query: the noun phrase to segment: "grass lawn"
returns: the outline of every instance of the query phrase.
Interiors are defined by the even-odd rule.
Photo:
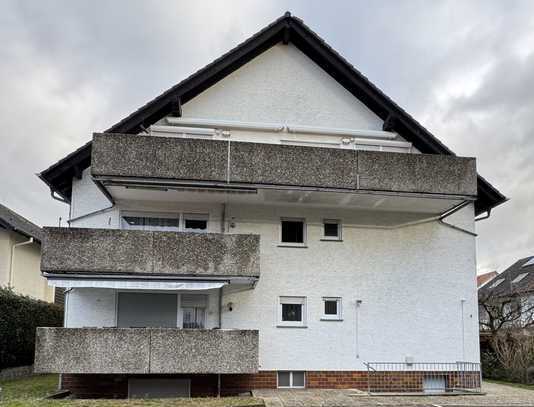
[[[532,390],[534,391],[534,384],[526,384],[516,383],[498,380],[494,380],[484,379],[484,382],[499,384],[523,389]]]
[[[0,405],[8,407],[34,406],[55,407],[66,407],[73,406],[80,407],[84,406],[125,407],[149,406],[160,407],[250,407],[264,406],[263,401],[258,399],[242,397],[175,399],[127,400],[72,400],[68,399],[58,400],[43,400],[43,397],[56,391],[58,382],[58,375],[41,375],[28,378],[0,381],[1,394]]]

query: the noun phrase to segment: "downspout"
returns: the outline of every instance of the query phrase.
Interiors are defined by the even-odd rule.
[[[12,246],[11,255],[11,259],[10,266],[8,283],[9,287],[13,287],[13,283],[14,275],[13,271],[14,267],[15,249],[15,248],[26,245],[31,244],[34,242],[34,238],[32,237],[28,240],[23,242],[17,243]]]

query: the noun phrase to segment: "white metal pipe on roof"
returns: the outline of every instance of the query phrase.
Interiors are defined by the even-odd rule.
[[[196,118],[166,117],[167,123],[174,125],[196,127],[208,127],[222,129],[254,130],[280,132],[285,129],[290,133],[315,134],[321,135],[344,136],[385,139],[396,139],[397,133],[377,130],[337,128],[313,126],[273,123],[248,122],[210,119]]]
[[[224,129],[237,129],[250,130],[281,132],[284,128],[284,125],[280,124],[267,123],[247,122],[209,119],[187,118],[171,117],[167,117],[166,120],[169,124],[178,125],[184,125],[194,127],[210,127]]]
[[[212,136],[216,134],[216,130],[212,128],[203,128],[187,127],[167,126],[159,125],[150,126],[151,132],[160,132],[177,134],[184,133],[182,134],[203,135],[210,135]]]
[[[376,130],[336,128],[322,127],[298,125],[287,125],[288,132],[293,133],[315,134],[319,134],[341,136],[346,136],[383,139],[395,139],[397,135],[396,133]]]

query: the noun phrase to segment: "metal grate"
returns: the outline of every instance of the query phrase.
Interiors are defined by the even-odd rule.
[[[366,362],[367,369],[368,391],[371,394],[398,393],[405,394],[419,394],[470,393],[481,393],[481,372],[479,363],[465,362],[446,363],[432,362],[419,363],[399,362]]]

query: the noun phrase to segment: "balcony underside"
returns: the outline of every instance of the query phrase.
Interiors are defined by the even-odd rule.
[[[255,143],[117,134],[94,134],[91,173],[94,178],[106,185],[128,185],[207,186],[227,189],[262,188],[301,188],[311,190],[338,192],[372,192],[402,194],[423,194],[433,196],[475,198],[477,194],[477,179],[475,159],[442,155],[410,154]]]
[[[41,270],[47,273],[78,273],[163,275],[188,276],[205,278],[214,277],[259,277],[259,235],[253,235],[209,233],[159,232],[119,230],[111,229],[64,228],[44,228],[45,236],[42,247]]]
[[[38,328],[36,340],[35,372],[39,373],[106,374],[176,374],[180,373],[205,374],[256,373],[258,369],[258,330],[209,330],[158,328]]]

